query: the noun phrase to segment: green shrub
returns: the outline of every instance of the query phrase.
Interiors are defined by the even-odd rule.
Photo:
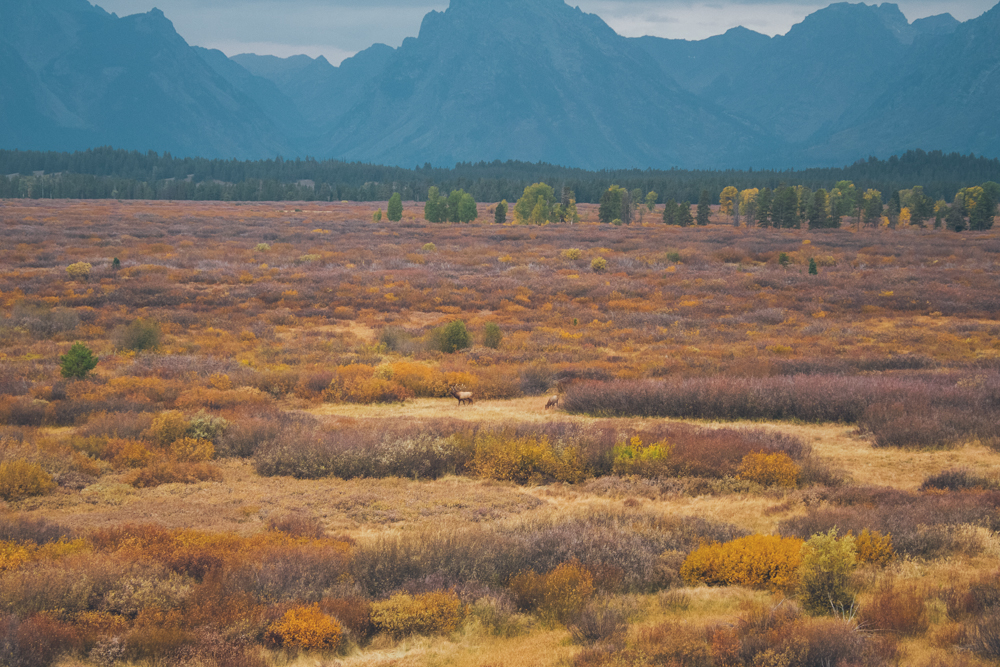
[[[46,471],[36,464],[21,460],[11,460],[0,463],[0,498],[9,501],[16,501],[29,497],[45,495],[53,491],[57,485]]]
[[[387,219],[396,223],[402,219],[403,211],[403,206],[401,196],[399,193],[394,193],[388,201],[387,210]]]
[[[98,363],[98,359],[93,355],[92,351],[80,342],[76,342],[67,353],[59,357],[61,375],[65,378],[84,378],[89,372],[95,368]]]
[[[857,561],[854,538],[849,535],[842,538],[837,538],[837,529],[833,528],[826,533],[814,535],[802,547],[802,564],[800,569],[799,596],[804,608],[811,613],[831,613],[850,608],[854,602],[854,593],[851,583],[851,575],[856,567]]]
[[[634,437],[627,443],[618,443],[613,450],[613,461],[612,472],[616,475],[634,475],[650,478],[665,476],[669,472],[668,459],[673,447],[664,442],[658,442],[644,445],[640,437]]]
[[[433,330],[430,335],[431,347],[447,354],[453,353],[461,349],[465,349],[469,347],[471,343],[471,337],[463,320],[456,320],[443,327],[439,327]]]
[[[498,349],[503,339],[503,333],[497,324],[493,322],[489,322],[484,325],[483,340],[483,346],[494,349]]]
[[[463,606],[458,597],[452,592],[438,591],[414,596],[403,593],[394,595],[388,600],[373,603],[371,609],[371,620],[376,628],[397,637],[413,634],[445,634],[453,631],[457,628],[463,617]]]
[[[117,339],[118,347],[122,349],[137,351],[153,350],[159,347],[161,340],[161,331],[160,326],[156,321],[138,318],[118,333]]]

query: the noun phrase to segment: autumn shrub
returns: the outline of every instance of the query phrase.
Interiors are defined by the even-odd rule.
[[[324,393],[325,400],[367,404],[403,402],[414,395],[405,388],[393,380],[377,376],[372,367],[360,364],[337,367],[334,378]]]
[[[855,537],[855,549],[858,563],[862,565],[868,564],[878,567],[884,567],[896,559],[896,555],[892,541],[892,536],[888,534],[884,535],[878,531],[865,529]]]
[[[794,488],[798,485],[800,470],[799,466],[784,452],[767,453],[761,452],[754,452],[744,456],[737,471],[737,478],[754,482],[766,487],[775,486]]]
[[[253,557],[242,559],[226,572],[226,589],[244,593],[263,603],[288,602],[320,602],[343,591],[354,550],[349,543],[330,540],[307,541],[297,538],[288,543],[265,546],[253,551]]]
[[[574,447],[559,448],[546,438],[508,437],[502,433],[479,434],[475,441],[475,453],[468,466],[474,475],[484,478],[515,482],[520,484],[559,481],[572,483],[581,481],[589,475],[580,450]]]
[[[622,641],[628,629],[628,623],[624,614],[619,610],[605,606],[601,606],[589,603],[573,616],[568,623],[571,636],[576,643],[584,645],[607,642],[617,643]]]
[[[158,456],[148,449],[145,441],[128,439],[114,438],[107,441],[101,453],[102,457],[110,460],[116,470],[122,470],[142,467],[151,464]]]
[[[71,280],[80,281],[86,281],[89,277],[93,268],[91,264],[84,262],[77,262],[69,265],[66,269],[67,275]]]
[[[170,454],[176,461],[184,463],[197,463],[212,460],[215,453],[214,446],[210,440],[197,438],[183,437],[174,441],[170,446]]]
[[[22,620],[13,615],[5,615],[0,618],[0,663],[8,667],[49,667],[63,654],[74,650],[79,644],[79,637],[72,626],[45,615],[38,615]]]
[[[172,483],[190,484],[209,481],[223,481],[222,471],[217,466],[207,463],[193,463],[170,461],[155,461],[150,464],[135,471],[126,478],[126,482],[136,488],[149,488]]]
[[[40,465],[23,460],[15,459],[0,462],[0,498],[9,501],[17,501],[29,497],[45,495],[54,491],[57,485],[50,475]]]
[[[176,441],[186,436],[189,428],[189,420],[179,411],[171,410],[158,414],[152,421],[147,430],[143,432],[142,437],[153,442],[161,448],[168,449]]]
[[[317,603],[310,606],[297,606],[287,611],[281,619],[270,626],[267,633],[267,639],[275,645],[298,650],[325,651],[334,651],[340,646],[343,636],[343,631],[339,622],[322,611]]]
[[[944,601],[948,618],[957,621],[965,621],[970,618],[980,616],[992,610],[1000,610],[1000,576],[995,572],[977,578],[965,584],[947,586],[941,590],[940,597]]]
[[[283,413],[271,415],[257,415],[242,413],[232,420],[216,442],[217,455],[224,457],[231,456],[243,458],[250,458],[263,446],[272,445],[289,432],[294,430],[295,419]]]
[[[345,597],[343,598],[325,598],[319,603],[321,610],[337,619],[351,635],[356,640],[363,640],[371,634],[374,628],[371,619],[371,602],[361,597]]]
[[[143,432],[149,428],[155,416],[150,413],[144,412],[110,412],[102,411],[90,415],[86,423],[78,429],[78,433],[83,437],[102,436],[111,436],[128,439],[136,439],[141,437]]]
[[[137,351],[155,350],[160,346],[162,335],[159,323],[153,320],[138,318],[125,327],[116,332],[116,346],[120,349]]]
[[[325,531],[321,522],[315,517],[299,513],[285,513],[269,516],[266,524],[268,529],[285,533],[292,536],[317,539],[323,536]]]
[[[866,630],[880,632],[890,632],[900,635],[913,635],[925,633],[930,625],[924,598],[913,585],[901,586],[888,582],[881,585],[873,592],[871,599],[861,606],[858,623]]]
[[[708,641],[708,633],[702,628],[690,623],[668,621],[641,628],[634,642],[634,649],[638,655],[634,656],[640,660],[647,655],[650,664],[681,665],[695,667],[711,667],[713,663],[713,654]],[[617,656],[612,655],[607,663],[598,664],[615,664]],[[623,652],[626,659],[630,656],[627,652]]]
[[[687,584],[736,585],[780,591],[793,589],[798,582],[798,570],[801,560],[802,540],[768,535],[751,535],[722,544],[716,543],[703,544],[689,554],[681,567],[680,573]]]
[[[575,562],[592,573],[594,586],[603,591],[654,592],[677,581],[676,565],[662,559],[665,552],[690,551],[703,540],[728,541],[747,533],[733,526],[691,517],[666,516],[655,512],[587,509],[588,511],[558,519],[527,519],[502,527],[486,526],[418,532],[402,536],[388,535],[360,543],[352,556],[351,575],[368,595],[378,596],[397,590],[407,582],[438,572],[454,582],[476,581],[498,588],[503,587],[518,573],[528,571],[549,572],[563,563]]]
[[[1000,490],[1000,483],[992,479],[977,475],[967,469],[962,468],[948,470],[929,476],[924,480],[919,488],[920,492],[934,489],[952,491],[979,490]]]
[[[949,552],[981,548],[964,540],[961,527],[965,525],[997,530],[1000,526],[1000,492],[988,492],[952,494],[921,494],[884,487],[847,487],[832,492],[826,497],[827,503],[808,507],[806,515],[784,520],[778,526],[782,534],[807,538],[815,534],[827,532],[832,528],[859,535],[866,529],[892,536],[893,549],[898,553],[916,557],[933,558]]]
[[[807,611],[818,614],[829,613],[840,613],[853,608],[855,592],[850,578],[857,564],[857,559],[853,537],[849,534],[838,539],[835,527],[826,533],[814,535],[801,548],[801,568],[799,574],[799,598]]]
[[[978,655],[989,660],[1000,660],[1000,611],[994,610],[987,614],[976,622],[972,634],[972,649]]]
[[[45,422],[48,405],[45,401],[22,397],[0,396],[0,423],[16,426],[40,426]]]
[[[0,515],[0,540],[19,543],[32,542],[39,545],[64,540],[74,534],[71,529],[42,518],[25,516],[21,514],[13,515]]]
[[[453,592],[438,591],[415,596],[403,593],[394,595],[387,600],[374,602],[371,607],[371,620],[376,629],[396,637],[400,637],[413,634],[446,634],[456,630],[464,615],[462,602]]]
[[[612,467],[613,475],[637,475],[643,477],[655,478],[670,473],[668,459],[672,450],[671,446],[664,442],[656,442],[645,445],[640,437],[634,436],[628,443],[624,442],[616,445],[613,451],[614,461]]]

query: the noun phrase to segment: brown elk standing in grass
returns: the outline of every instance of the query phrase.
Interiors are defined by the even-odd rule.
[[[450,389],[450,395],[457,399],[459,405],[466,403],[473,404],[473,393],[468,391],[460,391],[461,387],[453,386]]]
[[[559,395],[553,395],[548,397],[547,401],[543,409],[547,409],[551,407],[557,407],[560,399]]]

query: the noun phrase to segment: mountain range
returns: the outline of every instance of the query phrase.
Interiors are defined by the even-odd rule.
[[[962,24],[947,14],[909,22],[896,5],[833,4],[773,38],[740,27],[702,41],[622,37],[599,18],[557,0],[453,0],[446,11],[427,14],[417,35],[396,48],[377,44],[334,67],[324,58],[236,55],[188,45],[160,10],[120,18],[82,0],[0,0],[0,148],[67,151],[103,145],[194,156],[245,159],[308,156],[406,166],[512,159],[597,169],[627,167],[656,168],[799,167],[847,164],[867,155],[886,156],[913,148],[1000,155],[1000,6]]]

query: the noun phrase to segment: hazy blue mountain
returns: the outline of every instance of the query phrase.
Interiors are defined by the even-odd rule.
[[[834,4],[809,16],[786,34],[771,38],[740,27],[702,41],[620,37],[601,19],[556,0],[452,0],[449,10],[427,14],[418,35],[396,48],[376,44],[335,67],[323,58],[241,55],[228,58],[221,52],[189,46],[160,11],[120,18],[82,0],[0,0],[0,147],[71,150],[103,145],[208,157],[249,158],[308,155],[406,166],[514,159],[592,168],[681,166],[686,168],[824,166],[916,148],[1000,155],[996,117],[1000,107],[1000,7],[962,25],[948,14],[908,22],[896,5]]]
[[[272,121],[252,101],[224,80],[176,33],[170,21],[158,10],[122,18],[109,14],[83,0],[0,0],[0,58],[12,64],[2,74],[4,121],[0,126],[1,145],[21,148],[72,149],[105,144],[126,148],[225,157],[261,157],[294,150]],[[24,101],[22,106],[10,98],[15,96]]]
[[[294,101],[297,110],[319,133],[330,133],[336,128],[342,115],[348,111],[364,94],[364,88],[384,70],[396,50],[383,44],[376,44],[346,60],[338,67],[334,67],[322,56],[315,59],[303,56],[282,59],[271,56],[259,56],[252,54],[241,54],[231,58],[254,74],[271,80],[288,98]]]
[[[858,99],[831,130],[813,139],[804,154],[806,160],[834,161],[863,152],[879,155],[889,155],[914,146],[975,153],[992,157],[1000,156],[1000,4],[978,18],[961,24],[950,34],[928,34],[918,37],[882,87],[872,90],[867,99]]]
[[[382,73],[365,90],[334,132],[328,151],[332,156],[410,166],[427,161],[443,165],[489,158],[539,160],[585,167],[708,165],[765,151],[768,141],[753,127],[696,98],[667,76],[646,52],[617,34],[598,17],[570,7],[560,0],[452,0],[449,10],[426,15],[417,38],[409,38],[397,49]]]
[[[742,27],[735,27],[723,34],[696,41],[650,37],[633,38],[635,42],[655,59],[664,71],[689,91],[699,93],[712,84],[719,76],[730,75],[737,70],[742,70],[748,60],[753,60],[770,44],[772,38]]]

